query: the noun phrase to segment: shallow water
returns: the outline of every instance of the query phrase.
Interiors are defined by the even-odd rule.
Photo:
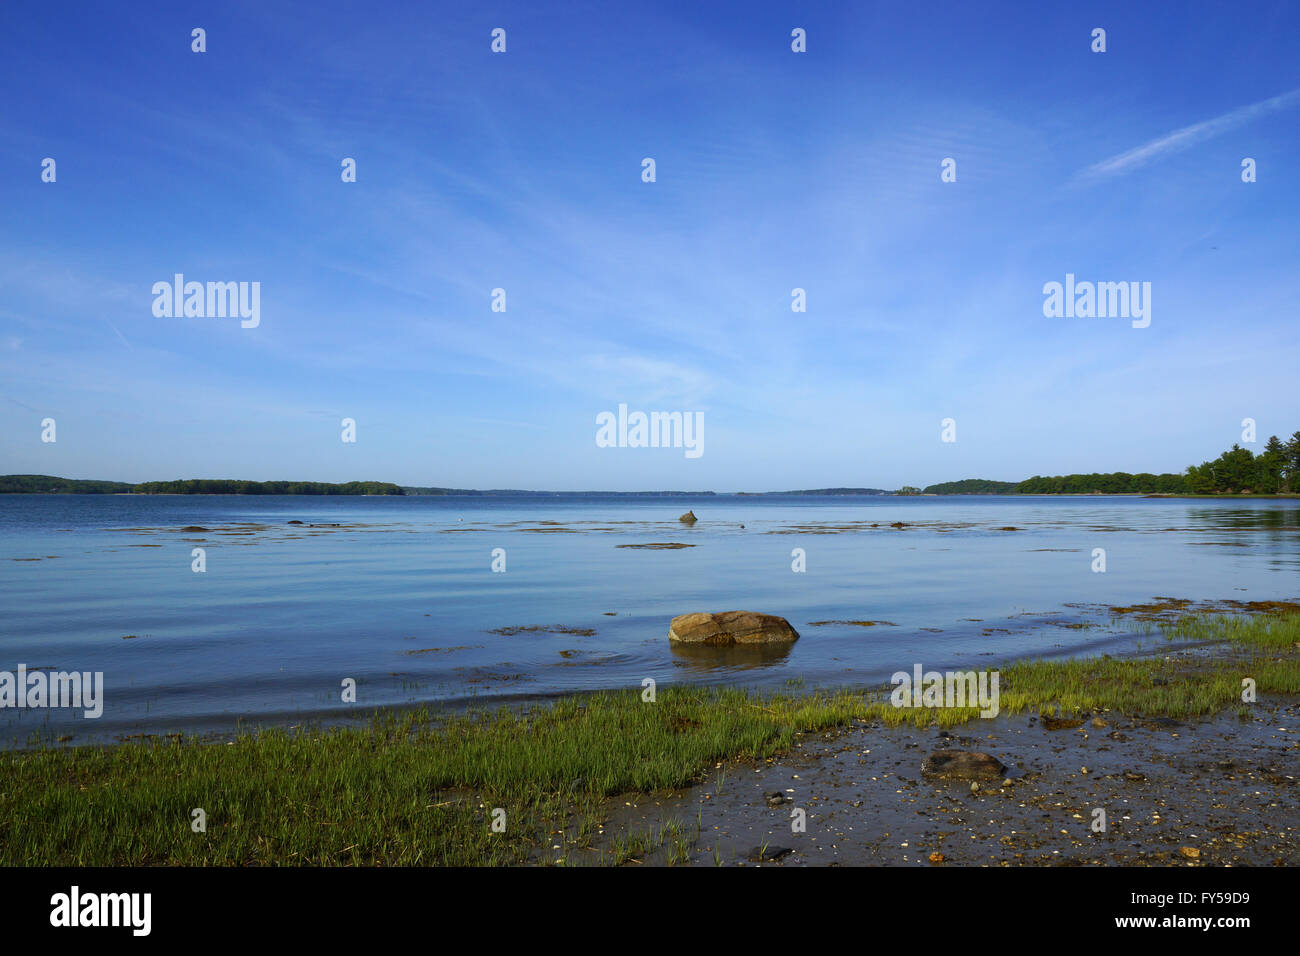
[[[65,710],[0,709],[0,746],[71,734],[73,743],[120,735],[227,728],[236,720],[296,720],[339,712],[343,679],[357,681],[357,708],[620,688],[639,693],[643,679],[804,686],[884,683],[896,669],[979,665],[1024,655],[1098,653],[1133,640],[1100,606],[1170,597],[1252,600],[1295,598],[1300,592],[1300,507],[1293,502],[1123,498],[698,496],[694,497],[316,497],[0,495],[0,671],[42,667],[104,673],[104,714],[94,721]],[[672,649],[666,637],[670,618],[689,611],[733,609],[770,612],[788,618],[802,636],[789,650],[747,653]],[[206,550],[206,572],[191,571],[195,547]],[[1105,548],[1106,573],[1093,572],[1093,549]],[[794,548],[806,553],[806,572],[792,571]],[[689,508],[701,519],[689,529],[675,519]],[[505,551],[505,573],[491,571],[496,548]],[[657,549],[621,546],[676,543],[693,547]]]

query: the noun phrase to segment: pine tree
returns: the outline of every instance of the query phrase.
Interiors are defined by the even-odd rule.
[[[1264,451],[1256,460],[1256,492],[1264,494],[1275,494],[1281,489],[1286,461],[1285,447],[1277,436],[1270,436]]]

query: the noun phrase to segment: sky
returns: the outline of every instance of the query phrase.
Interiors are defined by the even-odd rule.
[[[838,486],[894,488],[972,477],[1018,480],[1038,473],[1180,471],[1242,440],[1242,419],[1256,421],[1259,442],[1300,429],[1300,40],[1298,3],[903,4],[884,2],[767,3],[41,3],[5,0],[0,18],[0,472],[133,481],[199,477],[380,481],[460,488],[767,491]],[[599,447],[597,416],[627,409],[685,413],[704,422],[698,457],[681,448]],[[1045,316],[1045,283],[1150,282],[1150,319]],[[156,316],[154,283],[259,282],[258,325],[227,317]],[[356,182],[343,182],[343,160],[355,159]],[[494,29],[505,30],[505,52],[492,52]],[[1243,182],[1243,159],[1255,160],[1255,182]]]

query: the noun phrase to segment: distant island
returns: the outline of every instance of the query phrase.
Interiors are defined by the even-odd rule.
[[[332,483],[305,481],[255,481],[220,479],[194,479],[135,483],[73,479],[39,475],[0,475],[0,493],[91,494],[138,494],[151,495],[166,494],[189,495],[201,494],[250,495],[403,495],[403,489],[396,484],[374,481],[356,481],[344,483]]]
[[[574,497],[589,495],[640,497],[648,496],[667,497],[687,497],[714,496],[717,492],[709,491],[648,491],[626,492],[590,491],[548,491],[501,489],[485,490],[403,486],[401,492],[411,496],[477,496]]]
[[[774,492],[741,492],[737,494],[746,496],[787,495],[816,496],[863,495],[891,495],[899,493],[887,490],[872,488],[854,488],[841,487],[837,488],[797,490]]]
[[[28,493],[39,494],[130,494],[153,495],[329,495],[438,496],[481,496],[573,497],[587,495],[686,497],[714,496],[714,491],[583,492],[579,491],[538,491],[505,489],[485,490],[407,486],[375,481],[354,481],[343,483],[307,481],[259,481],[228,479],[191,479],[134,483],[66,478],[42,475],[0,475],[0,494]]]
[[[985,479],[968,479],[931,485],[916,493],[931,495],[971,495],[1092,494],[1189,494],[1186,476],[1169,473],[1157,475],[1146,473],[1134,474],[1115,472],[1043,477],[1035,476],[1020,482],[1010,482]]]
[[[1235,444],[1216,459],[1188,467],[1183,475],[1115,472],[1032,477],[1018,482],[973,478],[919,487],[909,486],[893,491],[874,488],[842,487],[774,492],[738,492],[739,496],[958,495],[1149,495],[1294,494],[1300,492],[1300,430],[1284,443],[1276,436],[1270,437],[1259,455]],[[334,483],[307,481],[251,481],[228,479],[192,479],[136,483],[64,478],[41,475],[0,475],[0,494],[27,493],[53,494],[236,495],[321,495],[578,497],[592,495],[630,497],[708,497],[718,494],[712,491],[648,491],[640,492],[485,490],[409,486],[373,481]]]
[[[41,475],[0,475],[0,493],[123,494],[131,492],[134,486],[127,483],[110,481],[70,479]]]

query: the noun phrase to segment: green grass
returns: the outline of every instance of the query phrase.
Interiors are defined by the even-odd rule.
[[[426,710],[377,714],[364,728],[267,730],[223,744],[184,739],[94,747],[43,749],[0,756],[0,865],[469,865],[538,862],[624,862],[668,844],[667,862],[686,862],[694,841],[678,823],[669,822],[656,833],[619,835],[595,851],[608,795],[685,787],[722,761],[770,757],[790,747],[797,734],[835,729],[855,721],[949,727],[977,718],[977,709],[895,709],[881,692],[825,692],[763,696],[732,688],[661,688],[656,703],[643,703],[638,687],[565,700],[525,716],[508,709],[449,718]],[[1203,616],[1186,619],[1168,629],[1158,657],[1022,661],[1001,669],[1001,713],[1036,711],[1081,714],[1109,710],[1135,715],[1198,716],[1241,705],[1241,678],[1252,677],[1260,694],[1300,694],[1300,613],[1247,617]],[[207,832],[191,831],[191,809],[206,810]],[[505,809],[505,832],[492,832],[493,809]],[[1191,642],[1209,642],[1212,653],[1186,651]]]

